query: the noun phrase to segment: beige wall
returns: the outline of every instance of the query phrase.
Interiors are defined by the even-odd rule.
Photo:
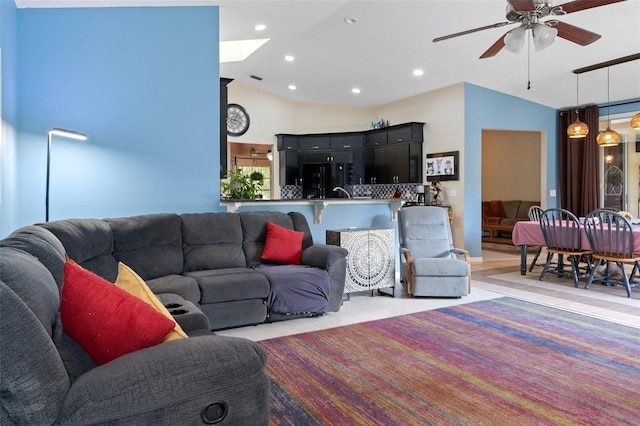
[[[518,200],[541,201],[541,132],[520,131],[482,130],[482,200]]]
[[[464,151],[464,84],[461,83],[441,89],[391,103],[374,109],[374,118],[379,117],[389,120],[391,125],[413,121],[426,123],[424,133],[423,155],[440,152],[459,151],[460,165],[459,163],[460,180],[443,182],[443,204],[451,206],[454,212],[454,219],[452,230],[454,237],[454,244],[458,247],[463,247],[464,243]],[[423,178],[425,175],[426,163],[423,158]]]

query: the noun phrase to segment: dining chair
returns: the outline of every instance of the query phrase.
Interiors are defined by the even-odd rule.
[[[528,217],[530,221],[539,221],[541,216],[544,211],[540,206],[534,205],[529,208],[528,213]],[[529,272],[531,272],[536,264],[539,257],[541,253],[543,246],[539,246],[539,247],[533,259],[529,268]]]
[[[592,257],[595,261],[585,288],[589,288],[593,281],[597,281],[609,286],[617,284],[623,285],[626,289],[627,297],[631,297],[631,287],[638,286],[638,282],[633,280],[640,268],[640,253],[635,253],[634,244],[634,236],[632,224],[627,218],[617,212],[605,209],[597,209],[585,216],[584,227],[592,252]],[[615,276],[610,272],[610,263],[615,263],[621,270],[621,278]],[[601,265],[607,265],[603,277],[595,277],[597,267]],[[626,265],[634,265],[630,276],[626,269]]]
[[[552,208],[544,211],[540,217],[540,223],[541,229],[547,248],[547,259],[539,279],[544,280],[545,275],[549,272],[553,256],[557,254],[558,258],[557,265],[550,271],[561,277],[565,276],[563,257],[566,257],[571,269],[574,285],[579,288],[578,282],[580,274],[580,264],[584,259],[586,264],[585,268],[588,275],[591,273],[590,260],[591,249],[582,247],[582,239],[579,219],[572,213],[566,209]]]

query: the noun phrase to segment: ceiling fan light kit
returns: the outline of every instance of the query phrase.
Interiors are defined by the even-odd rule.
[[[498,28],[506,25],[519,24],[518,28],[509,31],[501,37],[481,55],[480,59],[494,56],[504,48],[512,52],[517,52],[523,47],[526,31],[530,29],[535,47],[537,51],[541,50],[551,45],[557,36],[582,46],[590,44],[599,39],[600,35],[576,26],[554,19],[544,22],[540,22],[541,18],[552,16],[557,17],[588,9],[607,5],[626,0],[575,0],[554,7],[550,0],[507,0],[506,15],[506,21],[467,30],[435,38],[432,42],[437,42],[489,29]]]
[[[524,45],[526,31],[521,27],[519,27],[506,33],[504,39],[505,49],[513,53],[517,53],[521,50]]]
[[[555,40],[558,33],[558,30],[547,25],[538,23],[533,26],[532,30],[533,40],[536,51],[540,51],[551,45]]]

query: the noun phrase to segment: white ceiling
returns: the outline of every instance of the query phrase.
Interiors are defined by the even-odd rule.
[[[462,82],[468,82],[555,108],[575,107],[576,101],[576,77],[572,70],[640,52],[640,0],[628,0],[563,16],[558,19],[602,35],[601,39],[585,47],[557,38],[553,45],[541,52],[531,51],[529,78],[527,52],[516,54],[503,50],[492,58],[478,59],[482,53],[514,25],[491,29],[436,43],[431,42],[435,37],[505,21],[506,0],[349,0],[337,1],[303,0],[293,1],[255,0],[199,1],[111,0],[15,0],[18,7],[194,5],[220,5],[220,41],[270,37],[269,42],[243,62],[221,64],[221,76],[235,79],[252,86],[293,100],[350,106],[373,107]],[[610,67],[610,100],[640,98],[640,60]],[[607,102],[607,69],[580,74],[580,104]],[[267,24],[267,30],[257,34],[252,27],[259,23]],[[412,70],[419,67],[426,72],[422,77],[413,77]],[[348,17],[358,18],[357,25],[347,25],[343,20]],[[282,60],[287,53],[297,58],[291,63]],[[351,87],[361,88],[358,96],[351,93]],[[287,89],[289,84],[296,84],[297,91]],[[262,77],[262,81],[252,80],[251,75]],[[555,1],[555,6],[568,1]]]

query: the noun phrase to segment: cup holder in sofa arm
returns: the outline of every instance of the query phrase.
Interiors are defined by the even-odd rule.
[[[211,329],[208,317],[193,303],[185,300],[175,294],[159,294],[158,297],[169,312],[180,326],[189,336],[211,334]]]

